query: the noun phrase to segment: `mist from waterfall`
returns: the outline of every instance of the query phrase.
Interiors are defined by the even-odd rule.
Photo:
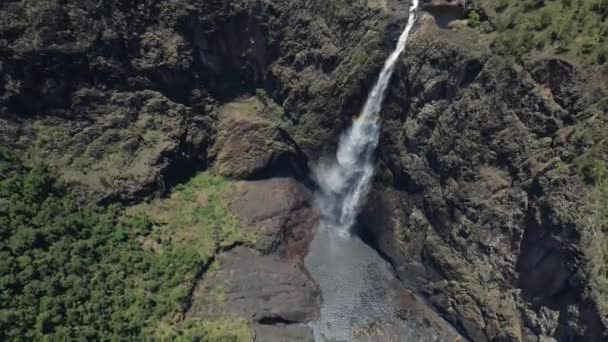
[[[323,301],[318,319],[312,323],[315,341],[348,341],[369,340],[357,338],[358,333],[372,327],[378,328],[379,339],[385,332],[390,336],[399,336],[399,340],[424,341],[438,341],[436,334],[424,325],[417,324],[415,320],[402,320],[394,315],[402,300],[403,286],[388,263],[372,248],[351,231],[368,190],[374,174],[374,152],[378,144],[380,132],[380,110],[395,66],[406,45],[407,40],[416,19],[418,0],[413,0],[406,27],[400,36],[396,48],[387,59],[359,117],[355,119],[350,128],[341,136],[335,159],[329,163],[322,162],[315,168],[313,176],[319,187],[315,194],[315,201],[321,215],[319,225],[305,260],[306,267],[321,290]]]
[[[414,0],[409,10],[409,17],[406,27],[400,36],[396,48],[387,59],[375,85],[369,94],[362,112],[349,129],[341,136],[335,160],[331,163],[320,163],[314,171],[314,177],[320,189],[316,194],[316,202],[321,214],[321,224],[326,227],[330,227],[343,236],[349,236],[364,198],[368,193],[371,180],[374,174],[374,164],[373,155],[378,143],[380,131],[380,124],[379,115],[388,85],[399,57],[405,48],[409,34],[415,22],[418,5],[418,0]]]

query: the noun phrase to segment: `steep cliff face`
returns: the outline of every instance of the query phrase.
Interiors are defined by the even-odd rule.
[[[288,176],[306,184],[309,164],[332,151],[341,131],[360,110],[367,92],[406,20],[408,2],[395,0],[231,1],[214,0],[70,1],[0,1],[0,144],[23,152],[31,163],[47,163],[74,188],[83,201],[135,203],[170,191],[172,186],[205,168],[234,179],[258,180]],[[492,15],[485,2],[424,1],[422,8],[432,14],[423,16],[393,79],[382,114],[383,130],[378,155],[378,176],[361,220],[361,229],[368,242],[390,260],[401,280],[424,297],[464,335],[475,341],[535,341],[543,339],[601,341],[606,339],[608,258],[606,204],[608,177],[605,133],[608,110],[605,67],[574,63],[528,51],[532,58],[516,59],[498,53],[495,37],[475,22]],[[274,329],[284,324],[283,336],[310,336],[301,323],[314,317],[318,294],[299,264],[312,230],[309,195],[292,207],[273,201],[263,208],[248,209],[237,192],[232,200],[247,227],[270,226],[261,256],[244,247],[217,255],[230,269],[211,270],[193,289],[191,317],[226,311],[256,321],[259,336],[278,336]],[[239,291],[228,291],[228,300],[217,307],[208,304],[207,290],[229,279],[238,283],[274,277],[277,269],[302,281],[302,295],[285,299],[306,307],[268,307],[265,312],[250,311],[264,298],[263,289],[242,289],[253,301],[243,305]],[[275,180],[246,183],[246,194],[285,194],[285,201],[308,191],[294,181]],[[283,258],[278,265],[271,255]],[[245,268],[239,260],[253,263]],[[266,201],[255,196],[250,201]]]
[[[604,128],[606,108],[606,75],[591,75],[560,59],[542,59],[519,64],[504,57],[493,56],[475,30],[439,31],[428,16],[413,37],[399,73],[386,103],[384,130],[379,155],[384,171],[379,178],[388,186],[377,185],[363,218],[371,242],[391,260],[404,281],[424,292],[435,306],[474,340],[536,340],[546,335],[561,340],[604,340],[606,336],[605,296],[600,288],[606,273],[591,265],[605,262],[604,223],[594,218],[601,209],[593,198],[603,185],[585,178],[581,170],[605,163],[605,140],[593,132]]]

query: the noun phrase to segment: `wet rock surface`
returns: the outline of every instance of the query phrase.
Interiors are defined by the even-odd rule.
[[[311,275],[318,283],[323,295],[323,301],[318,319],[312,322],[316,341],[465,341],[452,326],[444,320],[428,305],[404,287],[387,262],[356,236],[340,236],[331,227],[319,226],[310,247],[310,252],[305,259],[305,264]]]

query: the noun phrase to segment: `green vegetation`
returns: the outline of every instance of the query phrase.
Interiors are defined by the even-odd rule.
[[[230,342],[253,341],[253,332],[248,322],[243,319],[228,317],[207,320],[190,320],[185,322],[183,326],[179,331],[168,326],[164,335],[157,336],[164,340],[191,341],[220,342]]]
[[[275,103],[266,93],[263,89],[256,89],[256,96],[241,99],[227,104],[221,109],[220,114],[222,116],[238,118],[254,118],[258,117],[282,124],[286,124],[288,119],[286,116],[283,108]]]
[[[264,89],[260,88],[257,88],[255,91],[255,95],[259,101],[260,101],[264,104],[266,104],[266,103],[269,98],[268,94],[267,93]]]
[[[495,46],[500,52],[521,57],[533,52],[562,55],[574,60],[589,64],[604,64],[608,57],[608,0],[554,0],[538,1],[534,0],[518,1],[496,0],[481,0],[481,5],[495,30]]]
[[[595,237],[595,242],[600,244],[600,252],[603,257],[599,271],[598,277],[602,283],[599,290],[605,290],[604,296],[608,301],[608,167],[608,163],[593,151],[582,156],[577,161],[577,173],[581,175],[584,181],[592,187],[590,193],[590,202],[593,206],[594,212],[591,222],[594,228],[600,235]]]
[[[232,184],[224,178],[207,173],[201,173],[184,185],[178,185],[170,198],[156,200],[151,203],[141,205],[129,210],[130,214],[136,217],[143,215],[151,219],[155,227],[151,233],[142,242],[146,249],[156,251],[160,250],[165,246],[169,246],[173,249],[195,254],[197,259],[206,264],[219,249],[229,247],[239,242],[251,246],[255,245],[256,233],[239,229],[239,221],[229,210],[225,194],[231,190]]]
[[[478,13],[474,10],[471,10],[473,11],[469,12],[467,20],[470,27],[476,28],[480,26],[480,17]]]
[[[598,123],[598,116],[594,116],[586,123],[581,124],[573,131],[572,138],[590,147],[585,153],[577,157],[566,167],[561,166],[560,170],[578,176],[586,186],[586,201],[591,214],[588,221],[588,228],[583,237],[583,243],[585,254],[588,259],[587,270],[591,280],[595,285],[593,289],[597,289],[598,302],[602,310],[608,310],[608,153],[608,146],[605,136],[606,126],[603,121]]]
[[[241,239],[253,244],[254,238],[239,231],[236,219],[228,213],[226,204],[221,195],[229,186],[229,182],[209,174],[200,175],[179,189],[172,198],[159,201],[128,213],[118,206],[101,207],[90,205],[79,205],[69,194],[68,190],[43,167],[26,168],[13,156],[0,150],[0,340],[112,340],[141,339],[145,337],[169,337],[187,340],[222,341],[245,341],[253,339],[247,322],[234,318],[222,317],[201,321],[182,321],[185,300],[199,270],[221,246],[227,246]],[[161,208],[169,210],[166,223],[160,222],[154,212],[146,211]]]

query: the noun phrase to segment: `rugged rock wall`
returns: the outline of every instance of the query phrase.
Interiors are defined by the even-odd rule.
[[[390,42],[389,36],[398,34],[398,26],[389,24],[385,5],[363,1],[353,4],[319,1],[234,1],[175,0],[171,1],[121,1],[81,2],[37,1],[3,2],[0,14],[1,97],[2,143],[29,151],[33,157],[49,162],[64,173],[66,180],[82,186],[83,191],[101,200],[133,202],[148,194],[165,192],[166,186],[197,169],[206,168],[210,161],[207,154],[218,130],[215,110],[218,104],[263,88],[282,106],[286,127],[306,152],[314,156],[341,130],[343,120],[356,112]]]
[[[584,128],[606,114],[606,82],[602,76],[588,76],[564,61],[551,59],[518,65],[506,58],[492,56],[473,30],[439,31],[428,16],[410,42],[408,51],[386,104],[384,131],[379,155],[384,168],[381,179],[387,186],[377,185],[363,216],[371,242],[392,261],[403,280],[424,292],[435,306],[474,340],[536,340],[550,336],[560,340],[585,340],[600,341],[606,339],[606,316],[597,305],[606,299],[591,287],[595,275],[588,266],[592,258],[602,258],[602,251],[589,246],[586,239],[602,239],[601,223],[589,221],[594,209],[589,194],[594,188],[573,170],[586,162],[578,157],[593,149],[606,151],[603,139]]]
[[[200,169],[212,168],[218,173],[234,178],[257,179],[288,175],[305,182],[309,163],[332,151],[340,132],[360,110],[367,92],[405,22],[408,3],[396,0],[226,1],[221,0],[121,1],[27,1],[0,1],[0,143],[27,153],[31,161],[48,163],[69,182],[77,186],[83,199],[132,203],[169,190],[172,185]],[[605,278],[605,233],[596,213],[596,193],[603,191],[594,165],[605,165],[606,75],[589,73],[559,59],[541,59],[523,64],[492,53],[480,32],[470,29],[448,30],[445,21],[465,14],[463,2],[432,1],[423,6],[438,18],[423,17],[395,77],[384,108],[377,181],[361,223],[366,237],[394,266],[403,281],[428,298],[441,314],[472,340],[535,341],[550,336],[560,340],[606,340],[605,295],[599,286]],[[308,236],[300,229],[294,245],[281,245],[280,255],[300,255]],[[250,252],[241,250],[219,257],[230,261]],[[203,290],[209,281],[227,276],[219,271],[197,287]],[[264,220],[295,223],[270,213]],[[312,308],[296,321],[310,319]],[[237,302],[227,310],[243,311]]]

